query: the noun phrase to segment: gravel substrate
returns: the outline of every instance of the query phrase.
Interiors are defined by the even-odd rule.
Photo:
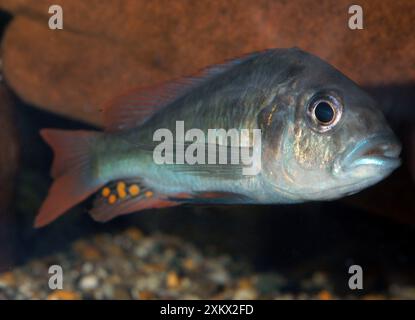
[[[333,293],[327,277],[324,273],[316,273],[298,283],[294,283],[281,274],[275,273],[252,273],[249,266],[226,255],[210,256],[204,254],[192,245],[176,237],[157,234],[145,237],[142,232],[136,228],[130,228],[117,234],[100,234],[93,237],[79,240],[73,243],[70,250],[47,257],[33,260],[8,272],[0,274],[0,299],[186,299],[323,299],[358,298],[354,295],[340,297]],[[415,298],[415,288],[403,288],[394,286],[385,294],[368,294],[359,296],[359,298],[375,299],[394,298]],[[48,270],[51,265],[60,265],[63,270],[63,290],[51,290],[48,285],[49,277]]]

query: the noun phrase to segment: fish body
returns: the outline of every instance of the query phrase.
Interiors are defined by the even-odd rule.
[[[55,179],[36,220],[35,226],[42,226],[52,221],[72,206],[92,195],[97,194],[91,214],[96,220],[106,221],[118,215],[150,208],[171,206],[186,203],[264,203],[273,204],[336,199],[359,191],[378,182],[390,174],[399,164],[400,144],[373,100],[352,81],[321,59],[299,49],[293,48],[267,50],[206,69],[199,76],[177,81],[155,88],[131,92],[114,100],[106,110],[106,128],[104,132],[45,130],[41,134],[56,152],[51,174]],[[212,129],[247,131],[250,138],[255,130],[260,131],[260,142],[248,139],[246,144],[237,146],[238,151],[244,146],[260,160],[258,173],[250,175],[242,174],[245,164],[216,164],[176,162],[168,164],[158,164],[154,157],[154,152],[159,140],[155,142],[156,130],[163,129],[175,134],[175,143],[172,156],[177,159],[179,153],[191,145],[191,140],[182,137],[194,127],[204,134]],[[204,135],[202,140],[205,147],[212,144]],[[234,147],[224,146],[228,153],[236,152]],[[227,142],[215,140],[217,148]]]

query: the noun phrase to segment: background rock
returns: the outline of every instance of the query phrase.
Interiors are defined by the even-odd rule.
[[[360,84],[378,86],[393,83],[415,82],[415,45],[413,29],[415,14],[413,2],[404,0],[392,1],[360,1],[364,11],[364,30],[349,30],[348,23],[350,1],[310,1],[306,0],[284,1],[250,0],[218,2],[199,1],[195,2],[159,1],[79,1],[57,0],[53,3],[62,5],[64,13],[64,30],[49,30],[47,25],[50,1],[2,0],[0,7],[13,13],[16,17],[8,29],[2,45],[3,49],[5,74],[9,83],[24,100],[46,109],[77,119],[100,125],[102,121],[99,110],[106,101],[115,95],[132,87],[146,85],[191,73],[202,67],[245,53],[270,47],[288,47],[297,46],[316,54],[327,60]]]

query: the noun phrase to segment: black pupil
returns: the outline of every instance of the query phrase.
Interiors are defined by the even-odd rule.
[[[323,123],[328,123],[332,121],[334,117],[334,111],[330,104],[326,102],[319,102],[316,106],[314,111],[316,119],[319,121]]]

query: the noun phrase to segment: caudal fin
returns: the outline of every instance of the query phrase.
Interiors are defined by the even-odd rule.
[[[41,207],[35,220],[35,227],[39,228],[48,224],[60,216],[73,206],[82,201],[99,189],[102,183],[92,176],[91,163],[91,147],[95,142],[100,133],[86,130],[72,131],[53,129],[43,129],[40,133],[44,140],[50,145],[54,152],[54,158],[52,166],[51,174],[54,179],[53,183],[49,190],[47,197]]]

